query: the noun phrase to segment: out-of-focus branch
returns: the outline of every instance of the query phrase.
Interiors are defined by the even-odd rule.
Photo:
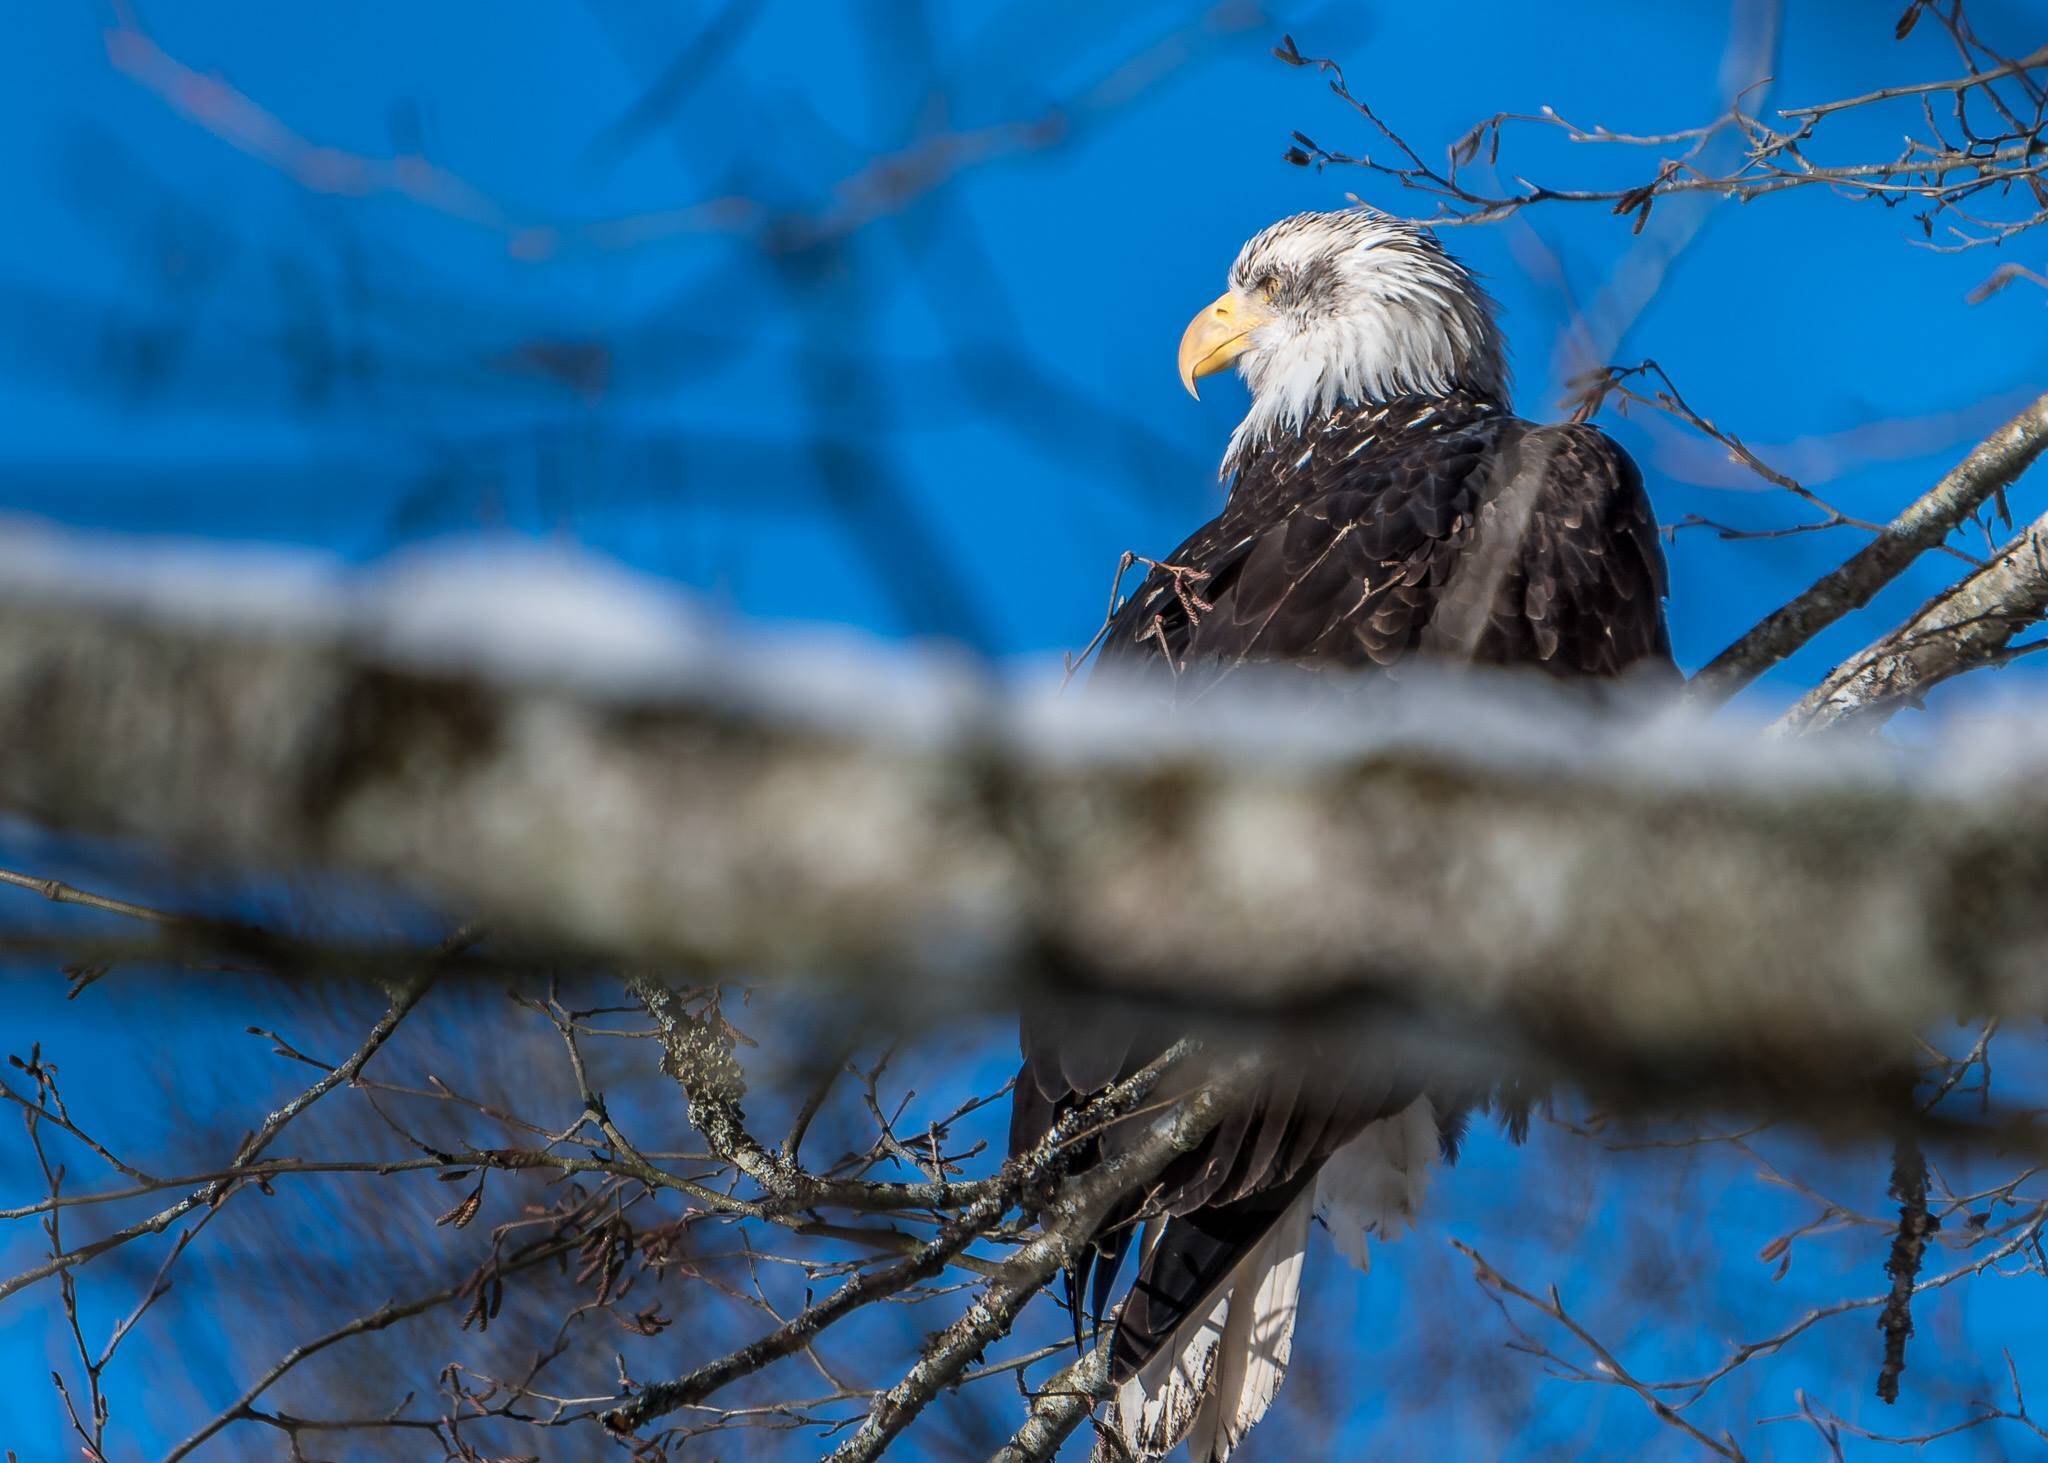
[[[2034,648],[2034,642],[2015,648],[2014,637],[2048,617],[2048,514],[2034,521],[1990,563],[1933,598],[1908,621],[1839,666],[1776,723],[1781,732],[1811,731],[1853,721],[1864,728],[1879,725],[1901,708],[1918,704],[1935,686],[1969,670],[1999,664]]]
[[[66,1272],[145,1233],[158,1234],[195,1210],[220,1204],[248,1176],[248,1170],[289,1123],[337,1087],[353,1081],[425,994],[432,981],[431,973],[411,978],[393,994],[390,1006],[352,1055],[277,1109],[242,1143],[228,1172],[196,1189],[158,1213],[71,1250],[58,1252],[44,1263],[0,1281],[0,1299],[52,1275]],[[443,943],[442,954],[455,955],[479,938],[477,930],[463,929]]]
[[[387,1301],[373,1310],[292,1348],[230,1404],[167,1453],[163,1463],[177,1463],[239,1420],[260,1418],[255,1406],[258,1399],[285,1375],[307,1359],[349,1339],[386,1328],[468,1296],[468,1280],[423,1294],[404,1302]],[[510,1253],[499,1262],[499,1274],[512,1273],[544,1264],[574,1251],[584,1237],[573,1231],[565,1235],[550,1235]],[[384,1421],[384,1426],[407,1426],[393,1417]]]
[[[877,157],[847,176],[831,193],[836,202],[814,215],[783,214],[747,194],[721,195],[682,205],[563,225],[520,216],[457,172],[420,155],[371,156],[315,141],[298,133],[262,104],[218,77],[203,73],[170,54],[136,23],[123,23],[108,30],[106,44],[112,66],[150,90],[196,124],[313,192],[351,197],[394,195],[451,219],[503,236],[511,257],[542,262],[576,249],[621,250],[693,236],[735,235],[784,246],[817,243],[852,232],[985,161],[1041,149],[1065,135],[1065,120],[1058,112],[920,140],[896,153]]]
[[[1877,538],[1731,644],[1693,678],[1689,693],[1703,705],[1719,705],[1837,620],[1864,605],[1924,553],[2015,480],[2048,448],[2048,395],[2042,395],[1977,446],[1930,490],[1894,519]]]
[[[2018,280],[2025,280],[2048,290],[2048,277],[2015,261],[2009,261],[1998,267],[1966,297],[1967,303],[1976,304],[1999,292]]]
[[[210,563],[184,582],[171,559],[126,577],[154,581],[152,614],[104,601],[107,576],[46,543],[0,576],[0,713],[16,731],[0,770],[0,803],[56,828],[150,840],[168,853],[246,869],[329,868],[393,880],[490,919],[505,941],[712,970],[832,975],[877,1004],[1000,1006],[1045,983],[1239,1016],[1402,1012],[1457,1034],[1545,1056],[1586,1079],[1698,1080],[1763,1061],[1794,1083],[1842,1079],[1894,1054],[1925,1019],[2048,1011],[2035,956],[2047,945],[2048,747],[2029,732],[1930,787],[1878,755],[1788,744],[1765,751],[1742,729],[1622,726],[1513,688],[1414,684],[1359,707],[1279,709],[1291,682],[1208,700],[1203,717],[1162,720],[1148,701],[1020,696],[897,654],[725,644],[650,591],[595,575],[545,589],[424,566],[385,594],[316,592],[240,617],[207,595],[234,574]],[[2008,554],[1985,573],[2001,581],[2023,568]]]
[[[128,6],[121,6],[105,37],[109,63],[197,125],[313,192],[351,197],[398,196],[447,218],[501,235],[512,258],[543,262],[580,249],[626,250],[677,239],[709,235],[744,237],[776,250],[810,247],[844,237],[897,212],[981,164],[1043,150],[1067,138],[1076,122],[1115,109],[1132,95],[1125,71],[1170,70],[1190,36],[1243,29],[1258,13],[1234,0],[1221,0],[1158,45],[1116,67],[1102,84],[1023,117],[976,128],[934,132],[872,158],[824,191],[830,202],[812,211],[784,211],[746,194],[725,194],[675,206],[565,224],[525,217],[456,171],[415,152],[382,157],[307,138],[253,96],[175,56],[161,45]],[[629,131],[640,126],[641,106],[619,125]],[[646,100],[659,111],[661,84]],[[735,24],[753,6],[732,7]]]

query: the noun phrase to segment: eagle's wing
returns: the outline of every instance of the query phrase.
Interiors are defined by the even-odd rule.
[[[1116,614],[1103,640],[1103,668],[1165,675],[1197,688],[1254,661],[1354,669],[1385,667],[1421,651],[1488,663],[1531,665],[1565,677],[1612,676],[1646,663],[1669,670],[1670,654],[1662,607],[1666,574],[1650,506],[1634,463],[1606,434],[1586,424],[1543,427],[1496,416],[1376,452],[1352,450],[1359,428],[1325,430],[1296,458],[1256,463],[1236,485],[1229,508],[1164,559]]]
[[[1227,509],[1159,563],[1112,620],[1101,649],[1105,672],[1156,676],[1194,694],[1250,663],[1290,663],[1313,669],[1375,670],[1418,655],[1539,668],[1566,678],[1608,678],[1639,667],[1672,674],[1663,610],[1665,570],[1650,506],[1634,463],[1600,430],[1584,425],[1541,427],[1493,413],[1380,443],[1371,424],[1338,418],[1292,454],[1266,454],[1237,480]],[[1198,1463],[1222,1456],[1265,1407],[1284,1365],[1315,1174],[1336,1151],[1379,1123],[1365,1147],[1405,1156],[1348,1183],[1355,1191],[1411,1194],[1415,1119],[1452,1144],[1471,1094],[1429,1090],[1425,1077],[1333,1044],[1268,1075],[1247,1102],[1162,1174],[1152,1192],[1112,1215],[1096,1238],[1095,1309],[1099,1312],[1141,1212],[1168,1215],[1120,1314],[1111,1355],[1126,1441],[1141,1456],[1157,1456],[1192,1429]],[[1141,1013],[1093,1013],[1079,1021],[1028,1012],[1012,1118],[1012,1152],[1033,1144],[1059,1113],[1155,1058],[1176,1035]],[[1097,1136],[1102,1153],[1135,1139],[1145,1125],[1132,1121]],[[1068,1277],[1078,1324],[1089,1264]],[[1178,1074],[1176,1093],[1202,1080],[1191,1070]]]
[[[1653,513],[1635,463],[1603,431],[1586,424],[1533,427],[1517,423],[1506,450],[1486,474],[1478,524],[1432,626],[1455,633],[1444,614],[1485,601],[1484,584],[1494,589],[1479,632],[1466,643],[1425,645],[1430,652],[1466,653],[1485,663],[1532,666],[1571,678],[1610,678],[1637,671],[1675,678],[1663,605],[1667,589],[1666,569]]]

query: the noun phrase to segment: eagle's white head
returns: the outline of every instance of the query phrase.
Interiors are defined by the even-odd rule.
[[[1179,357],[1180,376],[1192,395],[1198,378],[1236,365],[1253,393],[1250,410],[1234,434],[1222,465],[1226,475],[1277,434],[1299,431],[1340,405],[1364,405],[1405,396],[1442,396],[1457,390],[1505,403],[1508,374],[1493,302],[1471,273],[1443,249],[1431,232],[1368,208],[1301,214],[1275,223],[1244,245],[1231,269],[1229,290],[1197,315],[1183,336]]]

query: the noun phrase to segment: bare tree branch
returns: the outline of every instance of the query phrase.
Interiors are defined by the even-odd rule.
[[[1009,1441],[991,1457],[990,1463],[1050,1463],[1067,1437],[1092,1413],[1095,1405],[1109,1394],[1109,1348],[1098,1344],[1064,1368],[1032,1394],[1025,1421]]]
[[[1866,727],[1878,726],[1902,707],[1917,705],[1937,685],[1971,669],[2003,663],[2033,647],[2012,645],[2016,636],[2048,615],[2048,514],[2028,525],[1991,563],[1936,596],[1904,624],[1840,665],[1778,721],[1781,731],[1810,731],[1851,722]]]
[[[798,1350],[819,1332],[873,1300],[938,1273],[951,1257],[981,1237],[1021,1194],[1046,1181],[1064,1165],[1076,1136],[1133,1111],[1166,1071],[1187,1055],[1190,1047],[1182,1042],[1092,1103],[1065,1114],[1030,1152],[1011,1159],[986,1193],[943,1226],[938,1234],[915,1254],[892,1266],[860,1274],[824,1301],[810,1307],[772,1333],[675,1381],[650,1385],[606,1417],[608,1427],[627,1433],[680,1407],[692,1405],[728,1383]],[[1171,1146],[1174,1129],[1169,1123],[1167,1136],[1154,1138],[1159,1147],[1158,1163],[1148,1168],[1141,1162],[1113,1166],[1124,1182],[1107,1193],[1103,1207],[1151,1176],[1178,1149]],[[992,1291],[1011,1286],[1035,1249],[1027,1247],[990,1282]],[[1078,1243],[1085,1243],[1094,1230],[1092,1218]],[[1193,1143],[1208,1127],[1204,1126],[1186,1141]]]
[[[1260,1066],[1254,1057],[1240,1055],[1200,1089],[1154,1121],[1144,1138],[1066,1181],[1045,1212],[1042,1234],[1019,1250],[1004,1278],[991,1282],[961,1318],[931,1339],[919,1361],[901,1381],[877,1398],[857,1433],[828,1456],[831,1463],[872,1463],[938,1393],[954,1384],[990,1344],[1007,1335],[1024,1305],[1060,1270],[1071,1265],[1091,1242],[1102,1219],[1118,1199],[1141,1188],[1175,1156],[1193,1148],[1248,1089]]]
[[[1690,694],[1704,705],[1719,705],[1843,616],[1862,607],[1909,566],[2016,479],[2048,448],[2048,395],[2041,396],[1977,446],[1935,486],[1890,522],[1877,538],[1728,646],[1692,679]]]

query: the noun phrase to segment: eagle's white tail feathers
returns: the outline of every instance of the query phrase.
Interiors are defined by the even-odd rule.
[[[1331,1156],[1318,1177],[1317,1194],[1335,1247],[1362,1270],[1369,1269],[1369,1234],[1392,1240],[1414,1223],[1428,1191],[1432,1166],[1439,1153],[1438,1127],[1433,1106],[1427,1097],[1419,1097],[1399,1114],[1373,1122]]]
[[[1310,1220],[1317,1205],[1311,1184],[1219,1286],[1209,1310],[1187,1319],[1144,1366],[1119,1389],[1113,1419],[1132,1457],[1159,1459],[1187,1436],[1192,1463],[1221,1463],[1269,1408],[1289,1364]]]
[[[1315,1207],[1312,1185],[1292,1204],[1262,1243],[1263,1265],[1243,1282],[1251,1286],[1250,1306],[1240,1289],[1220,1356],[1217,1384],[1211,1391],[1217,1427],[1205,1452],[1197,1446],[1194,1457],[1221,1463],[1269,1408],[1284,1377],[1290,1358],[1310,1223]]]
[[[1393,1238],[1415,1222],[1426,1196],[1439,1142],[1436,1114],[1428,1098],[1419,1098],[1399,1114],[1369,1124],[1352,1141],[1334,1153],[1311,1184],[1219,1286],[1208,1310],[1186,1318],[1145,1365],[1119,1388],[1108,1417],[1132,1459],[1160,1459],[1186,1437],[1192,1463],[1222,1463],[1272,1403],[1288,1366],[1311,1217],[1323,1213],[1337,1248],[1362,1269],[1368,1267],[1368,1235]],[[1149,1226],[1138,1251],[1147,1254],[1159,1231]],[[1114,1450],[1101,1445],[1096,1458],[1112,1456]]]
[[[1233,1272],[1208,1311],[1188,1317],[1141,1368],[1119,1387],[1112,1411],[1112,1425],[1118,1429],[1130,1454],[1139,1459],[1157,1458],[1170,1451],[1191,1428],[1207,1393],[1229,1314],[1229,1296],[1237,1279]]]

